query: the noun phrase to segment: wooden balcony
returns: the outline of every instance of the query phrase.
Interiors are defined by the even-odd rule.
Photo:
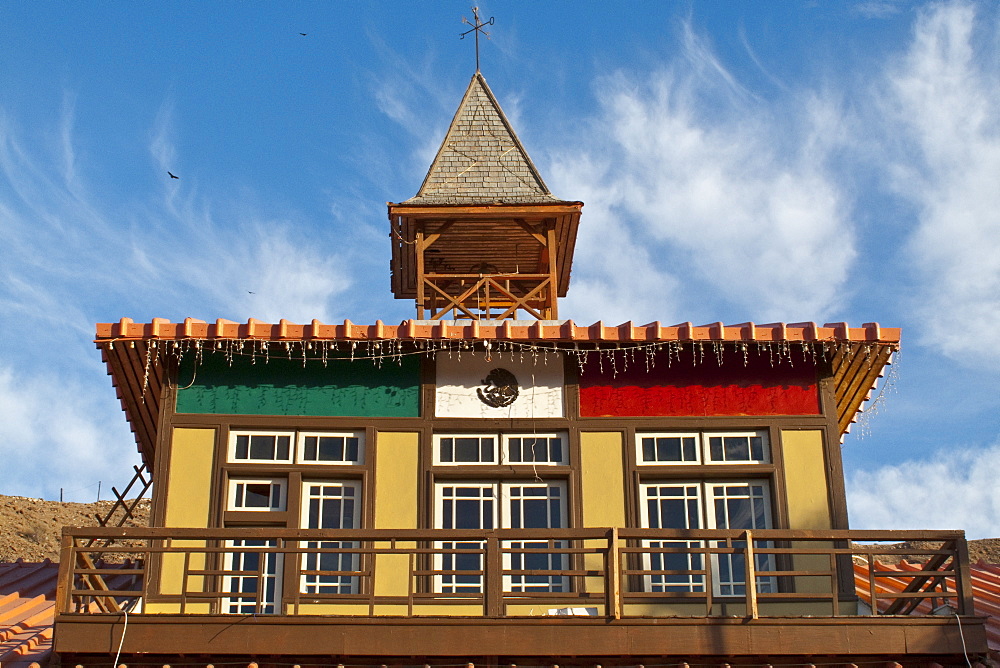
[[[558,317],[556,293],[554,287],[554,277],[549,274],[504,273],[490,274],[442,274],[423,274],[419,285],[417,301],[418,319],[438,320],[443,319],[498,320],[512,318],[517,319],[522,314],[537,320],[553,320]]]
[[[489,657],[796,656],[924,656],[928,661],[961,651],[963,641],[971,654],[987,651],[982,620],[973,617],[966,545],[962,532],[786,531],[592,529],[463,531],[459,530],[356,530],[103,528],[65,530],[57,607],[55,650],[85,665],[87,657],[116,650],[127,614],[128,630],[121,652],[169,657],[177,654],[243,656]],[[932,548],[906,552],[926,563],[903,592],[886,592],[892,612],[912,612],[926,599],[947,616],[880,615],[859,609],[853,588],[854,563],[864,561],[872,583],[899,571],[882,572],[875,564],[880,555],[899,553],[873,541],[928,540]]]

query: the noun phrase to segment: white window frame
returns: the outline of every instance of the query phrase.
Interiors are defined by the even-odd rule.
[[[568,464],[569,444],[567,432],[534,432],[530,433],[504,432],[501,436],[501,444],[500,453],[501,463],[505,465],[522,466],[562,466]],[[561,458],[557,461],[550,460],[544,461],[524,461],[514,462],[510,460],[511,439],[561,439]]]
[[[490,517],[493,528],[511,528],[510,489],[516,487],[549,488],[556,487],[560,489],[560,523],[565,527],[569,522],[568,487],[566,481],[540,482],[529,480],[501,481],[476,479],[472,480],[452,480],[435,482],[434,496],[435,528],[442,529],[445,521],[443,488],[459,487],[478,488],[483,492],[490,492],[473,498],[482,499],[490,498],[494,502]],[[565,576],[535,576],[545,578],[548,582],[528,582],[525,575],[505,575],[503,585],[504,591],[509,593],[556,592],[569,592],[569,578]],[[483,593],[482,576],[475,576],[476,582],[459,583],[448,579],[460,576],[436,574],[434,578],[434,591],[445,593]],[[435,541],[436,549],[482,549],[484,545],[481,541]],[[503,548],[527,548],[546,547],[547,541],[503,541]],[[444,570],[448,555],[437,553],[434,558],[434,570]],[[568,569],[568,555],[549,557],[552,562],[559,561],[558,569]],[[503,553],[503,569],[511,569],[516,558],[514,554]],[[483,570],[484,552],[479,558],[480,562],[478,570]],[[453,563],[447,570],[456,570]]]
[[[636,432],[635,452],[637,465],[644,466],[657,466],[661,465],[678,466],[686,466],[699,465],[703,463],[702,450],[702,434],[698,432]],[[647,460],[643,458],[643,448],[642,439],[647,438],[691,438],[695,438],[695,459],[691,461],[677,460]]]
[[[770,464],[770,442],[767,430],[741,430],[721,432],[711,431],[702,433],[702,437],[705,463],[726,465],[765,464]],[[750,438],[757,437],[762,438],[762,459],[733,460],[712,460],[710,439],[714,437],[746,437]],[[752,458],[752,447],[748,453]]]
[[[744,485],[751,488],[751,500],[755,498],[752,492],[754,486],[762,487],[760,498],[763,508],[764,526],[751,526],[749,530],[768,529],[773,527],[770,484],[765,479],[744,479],[742,480],[716,480],[704,481],[705,494],[704,511],[707,519],[706,529],[727,528],[717,526],[715,504],[716,500],[729,498],[724,488]],[[742,580],[743,568],[735,569],[732,564],[739,556],[716,554],[712,556],[713,570],[713,586],[715,596],[745,596],[746,582]],[[774,593],[778,592],[776,576],[756,576],[758,593]],[[774,554],[755,554],[756,571],[775,571]],[[734,577],[723,583],[721,579],[723,561],[728,561],[730,571],[735,576],[735,571],[740,570],[739,577]],[[721,488],[725,491],[722,496],[717,496],[715,491]],[[767,547],[773,547],[773,541],[767,541],[763,543]],[[724,545],[721,540],[716,546]]]
[[[638,466],[682,466],[705,465],[765,465],[771,463],[771,446],[768,429],[762,430],[705,431],[697,432],[674,432],[670,431],[644,432],[637,432],[635,436],[635,461]],[[651,461],[643,459],[642,438],[670,438],[696,437],[696,461]],[[714,437],[758,437],[762,439],[763,445],[762,459],[731,460],[714,460],[711,456],[710,439]]]
[[[499,433],[447,433],[435,434],[433,440],[433,460],[435,465],[444,466],[493,466],[500,465],[501,461],[501,452],[503,444]],[[493,439],[494,443],[493,454],[493,459],[488,461],[476,461],[470,462],[462,461],[458,462],[454,461],[443,461],[441,457],[442,439],[449,439],[467,438],[488,438]]]
[[[298,431],[295,443],[295,463],[313,466],[316,465],[348,465],[355,466],[364,464],[366,455],[365,430],[356,431]],[[358,460],[345,459],[339,460],[313,460],[305,459],[305,439],[309,437],[319,438],[328,437],[358,438]]]
[[[438,466],[498,466],[502,465],[523,466],[564,466],[568,464],[569,458],[569,445],[568,432],[553,431],[549,432],[507,432],[445,433],[434,434],[433,445],[433,456],[434,464]],[[442,439],[457,439],[464,438],[493,439],[494,445],[494,455],[492,460],[470,461],[443,461],[442,456]],[[552,439],[557,438],[561,440],[561,459],[557,461],[526,461],[514,462],[510,461],[510,440],[517,439]]]
[[[226,509],[230,511],[253,512],[281,512],[287,509],[287,479],[276,477],[246,477],[238,476],[229,478],[228,485],[228,492]],[[269,498],[273,499],[275,485],[279,488],[279,502],[278,507],[260,507],[240,506],[236,505],[237,487],[241,484],[267,484],[272,488]]]
[[[639,486],[640,521],[643,528],[650,528],[647,489],[659,487],[695,487],[697,491],[700,526],[685,528],[694,529],[725,529],[730,527],[718,526],[715,510],[715,501],[726,498],[725,493],[719,497],[716,492],[719,488],[742,486],[762,486],[761,500],[765,526],[752,526],[751,530],[772,528],[773,524],[770,483],[765,479],[715,480],[670,480],[641,482]],[[705,593],[704,581],[695,575],[643,575],[644,591],[686,591],[698,593]],[[722,562],[728,560],[730,572],[735,575],[733,564],[736,555],[717,555],[710,555],[713,597],[745,597],[745,582],[735,577],[731,578],[725,582],[721,582]],[[714,543],[713,547],[722,547],[726,541],[696,541],[643,539],[643,547],[686,547],[703,547],[707,543]],[[757,576],[758,591],[762,593],[777,593],[777,579],[772,576]],[[759,553],[756,557],[758,571],[774,571],[774,555]],[[644,553],[642,558],[643,570],[654,570],[654,553]],[[692,553],[688,558],[689,570],[702,570],[704,566],[696,567],[699,559]],[[689,579],[688,583],[666,581],[672,578],[685,578]],[[770,540],[764,545],[772,546]],[[743,571],[740,567],[740,577]]]
[[[353,526],[344,528],[359,528],[362,518],[363,490],[361,481],[340,479],[303,479],[301,488],[300,527],[309,529],[309,503],[314,497],[308,488],[313,485],[352,487],[355,491],[355,502],[351,522]],[[327,576],[301,574],[299,583],[300,595],[354,594],[359,592],[359,576]],[[330,548],[335,549],[361,547],[357,541],[304,541],[307,548],[312,549]],[[340,568],[332,570],[359,570],[360,554],[340,553],[345,564]],[[301,556],[302,570],[324,570],[308,568],[307,563],[312,555],[306,554]],[[321,582],[322,577],[336,578],[336,582]],[[337,591],[321,591],[321,588],[331,588]],[[309,581],[309,578],[316,578],[316,581]],[[306,591],[311,587],[314,591]]]
[[[275,430],[277,431],[263,430],[235,430],[230,432],[229,437],[229,442],[227,450],[227,462],[232,463],[282,463],[291,464],[294,459],[295,448],[296,444],[295,431]],[[237,438],[240,436],[247,436],[251,438],[254,436],[271,436],[276,437],[287,436],[289,440],[288,457],[283,459],[273,458],[267,459],[245,458],[236,458]]]
[[[223,589],[232,596],[222,597],[221,610],[223,614],[277,614],[281,612],[283,563],[284,555],[276,552],[258,553],[258,559],[262,559],[264,568],[259,577],[251,575],[223,575]],[[227,571],[241,571],[246,567],[241,562],[245,554],[254,552],[254,548],[272,548],[277,546],[276,539],[236,539],[225,541],[226,549],[223,569]],[[244,593],[240,590],[244,581],[257,580],[257,591]],[[271,595],[267,595],[267,586],[270,582],[274,586]],[[259,542],[263,545],[239,545],[248,542]],[[263,593],[258,604],[257,595],[260,591],[263,584]]]

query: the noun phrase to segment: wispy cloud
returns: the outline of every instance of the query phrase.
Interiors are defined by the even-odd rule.
[[[996,481],[1000,476],[1000,441],[986,448],[950,446],[925,459],[907,461],[899,464],[879,467],[871,471],[861,471],[849,476],[847,483],[848,502],[852,528],[867,529],[964,529],[970,538],[994,537],[1000,534],[1000,497],[996,493]]]
[[[103,482],[105,491],[114,483],[120,487],[131,477],[131,465],[138,461],[135,444],[119,411],[108,409],[109,403],[75,379],[34,371],[25,375],[0,365],[0,457],[5,467],[2,493],[58,499],[60,487],[66,489],[66,501],[90,501],[96,498],[97,482]],[[58,419],[53,419],[53,407],[58,407]]]
[[[924,319],[924,343],[939,345],[945,354],[971,364],[989,363],[1000,368],[1000,179],[1000,65],[994,55],[1000,46],[998,27],[977,19],[975,7],[962,2],[933,6],[919,15],[910,49],[890,71],[884,109],[899,137],[892,167],[893,188],[917,208],[918,223],[906,246],[918,281],[913,308]]]
[[[650,268],[659,290],[636,290],[630,304],[635,317],[696,319],[724,311],[762,319],[821,319],[845,302],[845,282],[855,256],[850,200],[829,163],[840,143],[844,122],[836,97],[809,91],[765,104],[747,92],[689,26],[684,26],[686,57],[695,67],[675,63],[647,76],[619,74],[600,80],[595,88],[603,111],[590,130],[587,153],[581,158],[578,146],[555,153],[551,163],[553,189],[605,206],[607,215],[595,217],[588,207],[574,280],[579,284],[611,284]],[[591,294],[571,293],[568,302],[576,309],[588,308]],[[613,244],[618,263],[604,262],[607,245]],[[686,287],[682,295],[666,293],[680,282]]]
[[[314,318],[331,322],[349,315],[353,300],[343,297],[353,282],[347,253],[336,247],[335,233],[315,233],[323,226],[299,219],[292,210],[279,217],[255,205],[253,196],[245,193],[199,194],[196,175],[184,174],[178,181],[165,175],[178,159],[169,105],[163,106],[150,134],[148,155],[156,176],[126,201],[117,201],[109,190],[87,183],[85,157],[76,154],[72,96],[67,96],[57,129],[34,128],[35,132],[58,138],[48,144],[27,139],[10,115],[0,110],[0,244],[5,254],[0,270],[0,316],[4,354],[0,369],[0,461],[11,462],[20,475],[4,479],[4,493],[56,495],[60,487],[84,487],[103,480],[121,484],[138,456],[92,342],[94,323],[129,316],[144,320],[157,316],[178,320],[186,317],[309,321]]]

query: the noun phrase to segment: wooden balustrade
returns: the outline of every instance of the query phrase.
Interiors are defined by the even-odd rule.
[[[932,599],[932,608],[946,603],[963,615],[972,611],[967,549],[963,532],[896,531],[696,530],[633,529],[359,530],[116,528],[65,529],[57,610],[62,613],[112,614],[172,611],[189,614],[327,614],[425,616],[456,614],[492,618],[585,613],[602,619],[684,614],[692,616],[845,615],[858,614],[853,588],[853,561],[867,562],[875,615],[880,601],[892,600],[885,609],[895,614],[913,613],[921,600]],[[925,563],[921,569],[904,573],[879,569],[878,560],[901,552],[883,542],[926,541],[931,547],[905,550],[910,559]],[[909,578],[902,592],[877,586],[880,578]]]

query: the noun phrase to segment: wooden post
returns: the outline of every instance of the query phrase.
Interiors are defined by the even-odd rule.
[[[484,590],[486,613],[486,617],[501,617],[503,613],[502,599],[503,595],[502,562],[500,547],[500,542],[495,533],[491,533],[486,539],[484,561]]]
[[[555,232],[555,228],[551,226],[546,230],[546,239],[547,243],[549,271],[549,296],[548,300],[549,304],[547,319],[558,319],[558,286],[557,249]]]
[[[608,616],[614,619],[620,619],[622,615],[621,600],[621,585],[620,578],[621,574],[619,549],[620,545],[619,530],[616,526],[610,530],[606,567],[607,581],[606,603]]]
[[[959,594],[959,614],[968,615],[974,614],[974,608],[973,589],[970,568],[970,560],[967,541],[964,536],[955,540],[956,575],[956,584]]]
[[[57,614],[71,611],[70,606],[73,599],[69,594],[74,578],[74,568],[76,561],[74,553],[74,538],[64,533],[61,538],[59,575],[57,582],[55,608]]]
[[[745,532],[746,539],[745,558],[745,581],[746,603],[746,614],[753,619],[758,619],[758,613],[756,583],[756,570],[752,532],[750,529]]]
[[[424,251],[425,247],[423,229],[422,225],[419,225],[416,230],[415,243],[417,290],[417,315],[420,320],[424,319],[424,304],[425,298],[424,283],[425,279],[424,272]]]

